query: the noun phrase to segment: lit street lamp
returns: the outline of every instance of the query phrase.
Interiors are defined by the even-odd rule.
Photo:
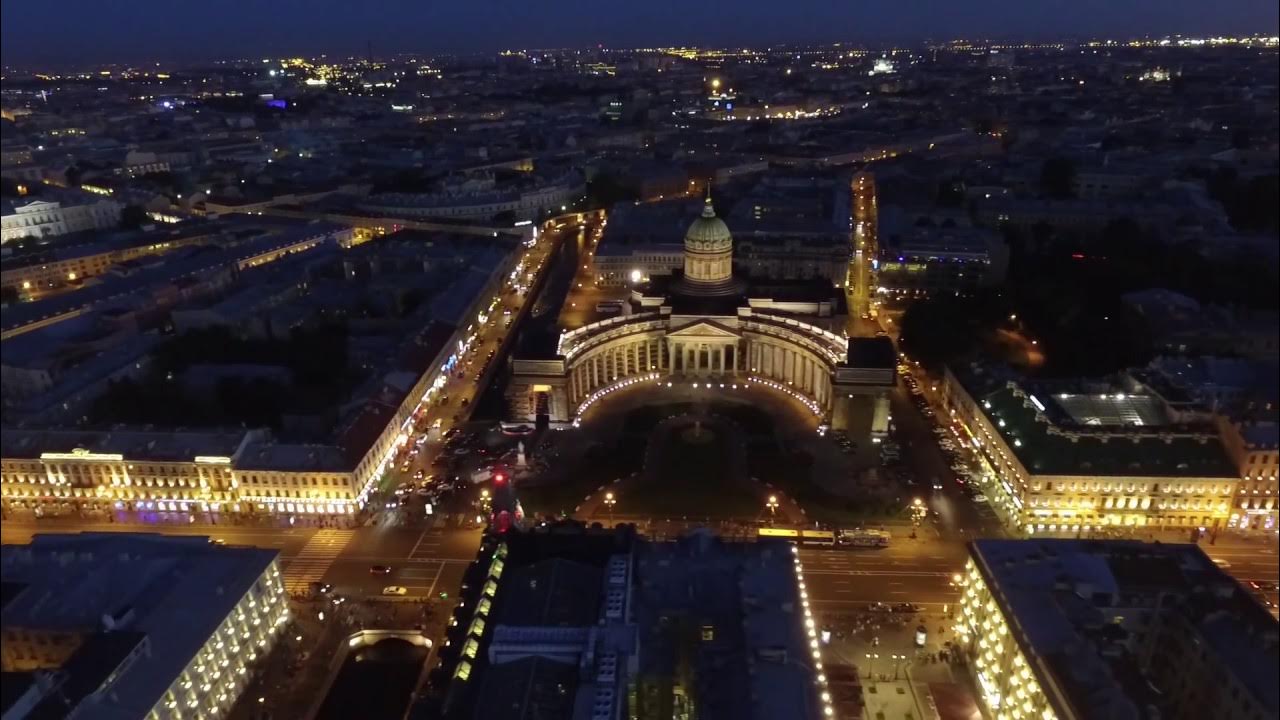
[[[770,495],[767,500],[766,506],[770,512],[771,521],[776,515],[776,511],[779,505],[779,503],[776,495]]]
[[[604,503],[608,509],[611,526],[613,523],[613,511],[617,501],[614,492],[610,491],[605,493]]]

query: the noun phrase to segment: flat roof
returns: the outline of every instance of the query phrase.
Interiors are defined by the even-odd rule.
[[[969,543],[970,553],[1036,674],[1053,673],[1055,683],[1040,685],[1061,687],[1080,717],[1139,717],[1138,710],[1159,701],[1140,659],[1127,653],[1114,654],[1113,635],[1128,633],[1123,624],[1109,622],[1109,616],[1136,606],[1155,608],[1186,621],[1219,653],[1218,664],[1242,682],[1274,714],[1280,693],[1274,681],[1280,669],[1276,648],[1274,618],[1247,597],[1235,581],[1220,570],[1197,545],[1150,543],[1126,540],[1033,539],[1029,540],[979,540]],[[1173,632],[1183,632],[1166,617],[1153,623]]]
[[[29,586],[0,611],[0,625],[94,634],[101,631],[104,613],[120,618],[124,631],[145,635],[150,652],[140,654],[114,682],[112,693],[95,696],[91,715],[98,720],[134,720],[145,716],[245,595],[279,556],[278,550],[215,545],[205,536],[167,536],[145,533],[80,533],[76,534],[37,534],[28,545],[0,545],[0,570],[7,582],[21,582]]]
[[[1075,423],[1070,412],[1057,404],[1059,400],[1050,387],[1039,392],[993,374],[971,372],[961,369],[955,375],[1027,471],[1033,475],[1059,475],[1235,479],[1239,473],[1218,436],[1208,428],[1162,426],[1089,424],[1093,411],[1111,419],[1143,416],[1122,414],[1139,411],[1122,401],[1098,402],[1096,408],[1085,402],[1068,403],[1086,423]]]
[[[121,454],[127,460],[192,462],[196,456],[232,457],[245,439],[246,430],[227,431],[185,432],[171,430],[157,431],[140,430],[100,431],[16,429],[5,428],[0,435],[0,457],[7,459],[38,459],[43,453],[72,453],[78,449],[99,454]]]

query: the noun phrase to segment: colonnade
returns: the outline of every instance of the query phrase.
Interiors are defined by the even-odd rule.
[[[630,340],[624,339],[590,351],[574,362],[568,374],[569,401],[572,407],[581,403],[595,390],[627,377],[655,371],[669,374],[695,376],[722,376],[753,375],[783,382],[808,395],[826,408],[832,397],[830,369],[827,364],[809,352],[787,343],[765,338],[690,338],[645,336]]]
[[[635,340],[619,342],[588,352],[585,358],[575,362],[569,373],[569,391],[571,404],[575,406],[586,398],[593,390],[610,384],[618,379],[656,370],[669,370],[663,350],[663,340],[659,337],[644,337]]]
[[[773,379],[790,384],[797,390],[810,396],[824,407],[828,407],[832,394],[831,378],[828,365],[813,355],[788,344],[765,339],[752,341],[748,345],[748,358],[752,374]]]

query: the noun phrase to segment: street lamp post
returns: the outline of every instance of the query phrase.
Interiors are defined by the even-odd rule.
[[[916,539],[916,530],[927,515],[927,509],[922,499],[918,497],[913,499],[911,507],[912,527],[911,537]]]
[[[770,513],[770,519],[772,523],[776,516],[776,511],[779,505],[778,499],[776,495],[770,495],[767,500],[766,506]]]
[[[614,492],[610,491],[605,493],[604,503],[608,509],[610,524],[612,525],[614,521],[613,512],[617,501]]]

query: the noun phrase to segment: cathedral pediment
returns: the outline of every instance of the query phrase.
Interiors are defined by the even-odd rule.
[[[668,333],[667,337],[682,338],[741,338],[741,333],[714,322],[708,321],[697,321]]]

